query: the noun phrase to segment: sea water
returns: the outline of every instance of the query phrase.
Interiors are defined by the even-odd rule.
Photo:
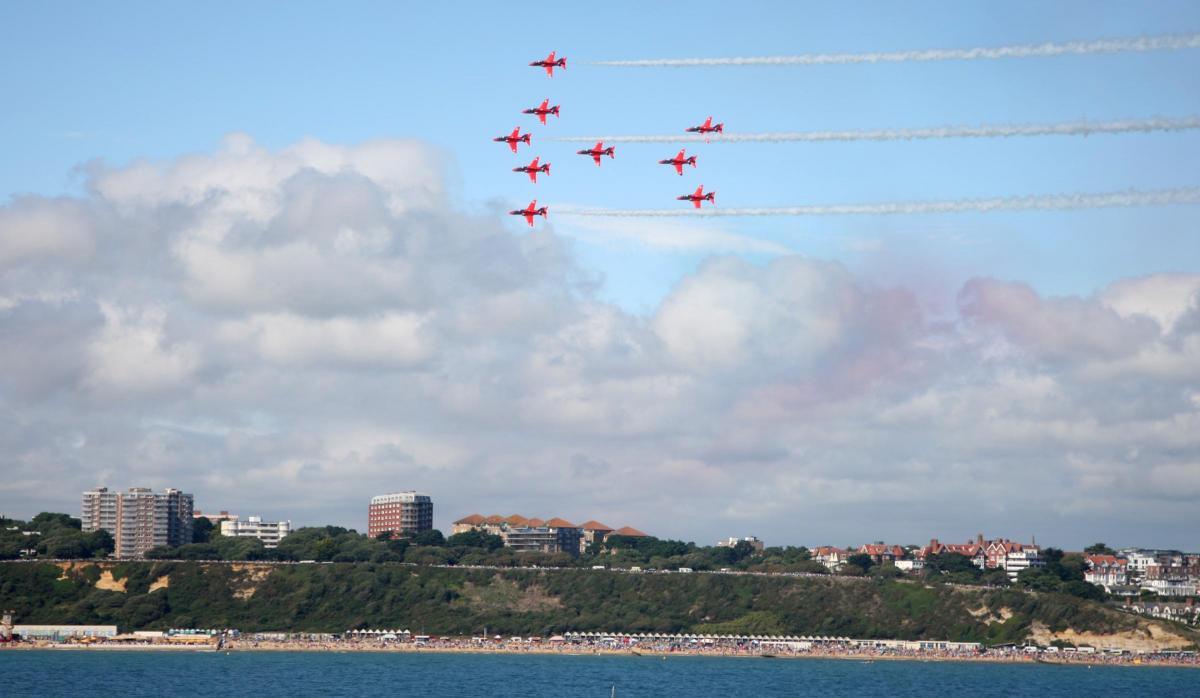
[[[972,662],[741,658],[678,656],[618,656],[299,652],[198,652],[110,650],[0,650],[0,696],[280,696],[598,696],[720,696],[752,698],[771,696],[1088,696],[1200,696],[1200,669],[1126,666],[1058,666]]]

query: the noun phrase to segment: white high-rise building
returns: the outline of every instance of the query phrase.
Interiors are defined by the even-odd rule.
[[[290,521],[264,522],[257,516],[249,516],[245,521],[237,520],[225,520],[220,523],[221,535],[227,537],[251,537],[262,541],[266,548],[276,548],[280,541],[290,533],[291,528]]]

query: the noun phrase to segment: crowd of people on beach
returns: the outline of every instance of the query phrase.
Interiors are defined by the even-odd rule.
[[[871,662],[878,660],[971,661],[1088,665],[1160,665],[1200,667],[1200,655],[1190,650],[1138,652],[1120,651],[1081,651],[1075,648],[1041,648],[1017,646],[992,647],[974,646],[970,643],[929,643],[940,646],[915,646],[923,643],[881,646],[881,641],[843,640],[828,642],[804,642],[718,638],[701,641],[655,638],[639,638],[620,635],[529,637],[479,636],[473,637],[304,633],[225,633],[214,634],[206,644],[183,646],[166,642],[141,641],[116,643],[101,640],[9,643],[8,647],[135,649],[186,649],[216,651],[263,650],[285,651],[456,652],[582,655],[616,655],[657,657],[690,656],[847,659]]]
[[[926,648],[873,646],[870,641],[823,643],[806,643],[771,641],[715,641],[706,643],[659,640],[643,640],[615,635],[601,639],[553,638],[419,636],[390,638],[346,635],[299,635],[285,637],[244,634],[227,645],[232,649],[356,651],[458,652],[595,655],[759,657],[764,658],[802,657],[852,659],[867,661],[901,659],[1097,665],[1159,665],[1200,666],[1200,657],[1194,651],[1114,652],[1049,651],[1018,646],[991,648]]]

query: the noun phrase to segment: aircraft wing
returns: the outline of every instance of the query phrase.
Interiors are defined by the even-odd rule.
[[[548,63],[545,65],[545,69],[548,75],[551,77],[553,76],[553,67],[554,67],[552,63]]]
[[[536,177],[537,173],[537,169],[533,169],[528,172],[531,182],[536,183],[537,179]]]
[[[692,200],[695,208],[700,210],[701,206],[701,203],[702,199],[696,198]]]
[[[542,125],[546,125],[546,111],[538,111],[538,117]]]
[[[511,134],[510,138],[515,139],[517,139],[519,136],[520,127],[519,126],[515,128]]]
[[[530,212],[524,214],[528,224],[531,228],[533,225],[533,218],[534,214]]]
[[[683,163],[677,159],[673,164],[676,170],[678,175],[682,176],[683,172]]]
[[[687,149],[681,149],[677,155],[675,159],[677,161],[683,161],[685,158],[685,150]]]
[[[702,197],[703,191],[703,185],[699,185],[693,196],[697,198],[698,198]]]
[[[593,158],[596,165],[599,166],[601,165],[601,155],[598,151],[593,153]]]
[[[517,153],[518,152],[517,145],[518,141],[516,140],[509,140],[508,142],[513,153]]]

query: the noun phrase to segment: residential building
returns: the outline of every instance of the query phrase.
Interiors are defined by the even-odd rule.
[[[974,541],[968,541],[963,544],[945,544],[936,539],[932,539],[929,544],[920,550],[917,555],[918,559],[927,560],[928,556],[947,553],[957,553],[968,557],[975,566],[981,569],[1004,569],[1010,579],[1015,579],[1021,570],[1031,567],[1043,566],[1044,562],[1040,555],[1040,548],[1034,543],[1020,543],[1004,538],[986,540],[980,533]]]
[[[516,527],[505,530],[503,536],[506,546],[517,552],[536,552],[551,553],[560,552],[557,532],[544,527]]]
[[[629,537],[649,537],[649,535],[633,527],[626,526],[612,532],[610,535],[615,535]]]
[[[744,542],[749,543],[755,552],[761,552],[765,549],[763,542],[755,536],[748,536],[746,537],[730,537],[727,539],[716,543],[716,547],[736,547],[739,543]]]
[[[831,571],[836,572],[844,566],[852,553],[850,551],[831,546],[822,546],[817,548],[813,557],[815,561],[819,562]]]
[[[901,546],[895,545],[887,545],[882,542],[878,542],[871,544],[864,544],[857,550],[857,554],[865,554],[870,556],[875,564],[879,565],[887,563],[892,563],[904,557],[905,551]]]
[[[1194,570],[1181,564],[1153,564],[1148,566],[1140,582],[1140,588],[1154,592],[1161,596],[1197,596],[1197,588],[1200,581],[1200,570]]]
[[[1040,549],[1033,546],[1025,546],[1019,545],[1006,553],[1002,567],[1006,572],[1009,579],[1015,581],[1021,571],[1034,567],[1044,567],[1045,563],[1040,554]]]
[[[243,537],[254,538],[262,541],[265,548],[276,548],[280,541],[290,533],[291,529],[290,521],[264,522],[257,516],[249,516],[246,521],[230,520],[222,521],[220,525],[221,535],[227,537]]]
[[[640,537],[648,536],[643,532],[628,526],[616,531],[594,520],[578,525],[556,516],[546,520],[536,517],[528,518],[515,514],[506,517],[498,515],[485,516],[475,513],[452,522],[452,535],[474,530],[499,536],[505,541],[505,545],[516,550],[550,552],[564,552],[576,556],[586,551],[593,542],[603,541],[607,536],[613,534]]]
[[[923,561],[918,559],[896,559],[893,564],[899,569],[908,572],[914,572],[922,570],[924,566]]]
[[[602,543],[607,536],[612,533],[613,529],[600,522],[594,520],[590,520],[581,525],[582,536],[580,543],[581,552],[585,552],[593,543]]]
[[[375,496],[370,501],[368,515],[368,535],[373,538],[383,533],[395,535],[408,535],[430,530],[433,526],[433,504],[429,495],[412,491],[407,491]]]
[[[1084,558],[1088,568],[1084,574],[1085,581],[1102,586],[1108,591],[1111,587],[1125,585],[1128,580],[1128,560],[1111,555],[1089,555]]]
[[[135,558],[143,556],[150,549],[165,545],[178,546],[192,541],[193,497],[176,489],[168,489],[161,493],[155,493],[147,488],[131,488],[126,492],[111,491],[104,486],[83,493],[81,509],[82,531],[106,530],[112,535],[115,545],[114,555],[119,558]]]
[[[219,525],[220,522],[227,521],[236,521],[239,519],[238,515],[228,513],[228,511],[222,510],[217,513],[207,512],[203,512],[200,510],[194,510],[193,515],[193,519],[206,518],[214,524]]]

